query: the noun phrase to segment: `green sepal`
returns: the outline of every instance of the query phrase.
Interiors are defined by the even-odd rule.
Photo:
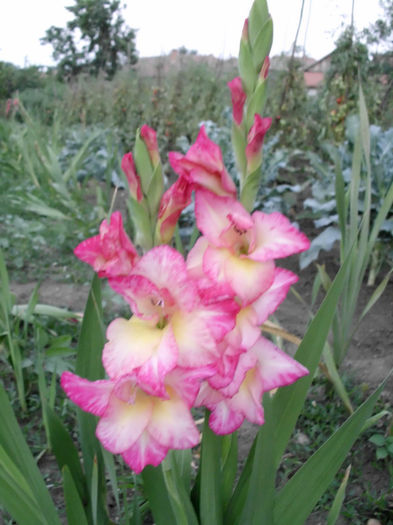
[[[235,153],[237,168],[239,172],[240,184],[242,184],[246,175],[247,163],[245,153],[246,143],[246,139],[244,130],[243,126],[239,126],[233,121],[232,130],[232,141],[233,149]]]
[[[150,215],[155,222],[157,215],[161,199],[164,189],[164,183],[162,173],[162,168],[160,163],[155,168],[153,174],[146,196],[149,205]]]
[[[146,207],[145,200],[139,202],[130,196],[127,202],[128,211],[134,227],[134,236],[135,244],[142,247],[146,251],[153,247],[153,240],[151,222],[149,212]]]
[[[261,176],[261,166],[259,165],[257,169],[256,169],[246,177],[245,181],[240,193],[240,201],[247,210],[251,212],[254,206],[255,201],[257,193],[259,188]]]
[[[148,195],[149,188],[153,177],[153,169],[150,156],[147,148],[144,142],[140,137],[140,130],[138,130],[136,136],[134,148],[134,158],[136,169],[141,181],[142,190],[144,195]]]
[[[265,58],[269,55],[272,44],[273,38],[273,23],[270,15],[261,28],[255,42],[252,46],[252,54],[253,62],[256,72],[259,74],[263,64]]]
[[[270,15],[269,16],[268,8],[266,0],[255,0],[251,8],[248,20],[248,27],[250,43],[253,50],[256,45],[257,40],[261,29],[263,27]]]
[[[256,83],[257,75],[254,68],[253,60],[250,46],[248,41],[241,40],[240,44],[239,53],[238,64],[240,76],[242,80],[243,86],[247,95],[249,96],[253,93],[254,89]]]
[[[267,90],[266,88],[267,84],[266,79],[262,81],[258,81],[256,88],[252,95],[249,98],[247,103],[246,118],[246,125],[248,131],[254,123],[254,114],[261,114],[265,105],[267,96]]]

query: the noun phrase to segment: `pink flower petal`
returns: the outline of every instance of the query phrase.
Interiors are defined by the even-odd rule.
[[[164,383],[166,376],[176,365],[178,361],[178,346],[173,334],[172,327],[168,326],[164,331],[160,346],[157,349],[152,355],[150,359],[145,362],[137,371],[138,378],[145,386],[145,390],[152,394],[157,396],[166,397],[166,392]]]
[[[80,377],[70,372],[66,371],[61,375],[61,386],[69,398],[82,409],[97,416],[102,416],[107,408],[114,385],[111,381],[105,380],[100,380],[92,382],[86,379]]]
[[[225,284],[230,286],[235,294],[240,297],[244,306],[253,301],[263,293],[271,286],[274,275],[274,265],[273,261],[269,261],[262,263],[246,258],[236,257],[229,251],[225,249],[217,249],[210,247],[206,250],[204,257],[203,264],[204,270],[209,277],[220,284]]]
[[[188,408],[194,407],[195,400],[200,389],[200,385],[203,380],[215,374],[215,367],[207,367],[185,368],[176,367],[172,371],[168,373],[165,379],[165,383],[170,389],[173,392],[180,398],[181,398]]]
[[[199,443],[200,436],[194,422],[190,411],[184,401],[174,395],[170,400],[156,400],[154,406],[152,416],[148,428],[149,432],[161,445],[176,449],[185,449],[193,447]]]
[[[113,453],[121,453],[126,451],[132,445],[136,442],[146,428],[150,420],[153,408],[153,400],[139,389],[136,395],[135,403],[126,403],[113,396],[105,413],[101,418],[97,426],[96,433],[97,437],[106,449]]]
[[[237,411],[232,409],[231,404],[229,400],[224,399],[214,407],[213,411],[209,418],[209,426],[216,434],[220,435],[224,435],[232,433],[239,429],[243,422],[245,418],[241,411]]]
[[[234,373],[231,381],[228,385],[223,388],[220,388],[220,392],[227,398],[232,398],[239,390],[241,386],[245,379],[247,372],[253,368],[254,368],[257,363],[257,358],[254,353],[246,351],[240,354],[238,362]]]
[[[208,191],[197,191],[195,198],[195,214],[198,228],[204,235],[207,238],[208,242],[216,247],[225,247],[234,251],[238,249],[241,245],[248,241],[247,232],[253,228],[254,224],[250,215],[241,204],[237,200],[226,197],[220,197]]]
[[[143,276],[150,280],[158,289],[167,289],[179,308],[190,312],[199,301],[197,287],[190,279],[183,256],[174,249],[166,245],[162,245],[149,250],[138,262],[133,270],[133,274]]]
[[[144,431],[135,443],[122,453],[122,456],[125,462],[132,470],[138,474],[143,470],[146,465],[158,466],[163,460],[167,454],[169,448],[160,444],[148,431]]]
[[[237,315],[235,327],[226,337],[227,342],[234,347],[239,347],[246,350],[252,347],[260,336],[261,334],[260,323],[258,322],[258,318],[253,306],[255,301],[246,307],[241,309]]]
[[[276,258],[281,258],[307,250],[311,244],[306,236],[295,228],[285,216],[277,212],[267,214],[256,211],[252,216],[255,223],[255,248],[249,255],[250,258],[260,261],[265,261]]]
[[[262,403],[261,405],[263,391],[262,387],[262,383],[258,376],[258,371],[254,368],[248,371],[237,393],[232,398],[223,398],[213,409],[209,419],[209,425],[212,430],[219,435],[231,433],[240,427],[245,418],[251,422],[260,425],[264,423]]]
[[[258,114],[254,114],[254,122],[247,136],[247,144],[245,152],[247,160],[247,169],[248,173],[251,173],[257,169],[261,161],[262,147],[265,135],[272,123],[272,119],[268,117],[263,118]]]
[[[157,233],[160,243],[168,243],[171,239],[173,235],[175,227],[177,223],[181,213],[191,202],[192,186],[186,177],[180,177],[163,195],[161,199],[157,222]]]
[[[124,230],[120,212],[115,212],[111,215],[110,224],[105,220],[101,223],[99,235],[87,239],[81,243],[75,248],[74,252],[77,257],[83,261],[91,265],[100,277],[116,277],[129,274],[138,259],[138,254],[134,246]]]
[[[160,388],[166,373],[175,366],[177,358],[177,348],[170,325],[163,329],[157,328],[154,323],[142,320],[134,316],[128,321],[121,319],[116,319],[109,326],[107,332],[108,341],[104,347],[102,359],[106,371],[111,378],[116,378],[132,372],[141,367],[141,377],[146,380],[145,376],[147,369],[151,374],[151,383],[160,378]]]
[[[270,288],[265,291],[251,306],[256,315],[256,324],[260,326],[266,321],[269,316],[273,313],[286,297],[289,289],[291,285],[297,282],[298,278],[296,275],[288,270],[281,268],[275,268],[274,280]]]
[[[109,284],[114,290],[125,298],[130,305],[133,312],[139,317],[156,322],[163,318],[170,316],[177,307],[175,302],[167,288],[160,289],[152,282],[147,278],[141,275],[132,274],[129,276],[109,280]]]
[[[205,188],[219,195],[227,195],[236,196],[236,186],[226,170],[224,165],[220,148],[207,137],[204,127],[202,125],[196,141],[190,148],[185,156],[174,152],[169,152],[169,160],[172,167],[178,175],[186,177],[190,183],[202,188]]]
[[[178,365],[185,368],[192,367],[206,366],[215,363],[216,359],[216,342],[212,333],[208,327],[204,313],[199,310],[188,313],[179,311],[174,315],[171,321],[173,332],[179,352],[178,359]]]
[[[257,356],[259,372],[263,383],[263,391],[269,391],[273,389],[291,384],[303,376],[308,375],[309,371],[302,365],[262,336],[253,347],[252,352]]]

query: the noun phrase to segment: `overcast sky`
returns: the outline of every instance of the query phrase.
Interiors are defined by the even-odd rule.
[[[154,56],[168,53],[173,49],[184,46],[188,49],[196,50],[201,54],[212,54],[219,57],[237,56],[240,36],[244,20],[248,15],[253,0],[166,0],[128,0],[128,5],[123,14],[127,24],[131,27],[137,29],[136,46],[140,56]],[[40,46],[40,38],[44,36],[46,29],[53,25],[64,27],[72,15],[64,7],[73,4],[73,0],[1,0],[0,5],[0,60],[11,62],[20,66],[28,64],[52,65],[51,46]],[[304,46],[308,56],[318,59],[330,52],[334,47],[334,43],[344,26],[350,23],[352,0],[306,0],[302,28],[298,41],[298,45]],[[300,12],[301,0],[268,0],[269,9],[273,18],[274,32],[272,55],[289,50],[294,39]],[[378,0],[355,0],[355,25],[358,30],[363,29],[382,15]]]

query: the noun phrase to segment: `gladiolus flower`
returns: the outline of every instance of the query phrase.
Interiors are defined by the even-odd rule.
[[[101,278],[105,277],[109,278],[128,275],[131,271],[138,258],[138,254],[133,244],[127,235],[123,228],[121,212],[117,211],[111,215],[110,224],[105,219],[100,226],[99,235],[94,236],[83,241],[75,248],[74,253],[81,260],[91,265]]]
[[[146,125],[142,125],[140,132],[140,135],[144,141],[150,156],[153,167],[156,167],[160,162],[160,158],[156,134],[155,130]]]
[[[125,462],[138,474],[148,464],[156,466],[163,460],[169,449],[188,449],[198,444],[200,437],[189,409],[193,403],[199,387],[199,379],[196,374],[178,369],[165,377],[165,391],[163,396],[151,395],[149,387],[133,374],[126,373],[117,379],[101,380],[91,382],[66,371],[62,374],[61,385],[71,400],[84,410],[100,418],[96,431],[97,437],[105,448],[114,454],[121,454]]]
[[[243,118],[243,112],[244,106],[247,96],[243,89],[242,82],[240,77],[236,77],[227,84],[231,92],[232,105],[233,111],[233,118],[237,125],[241,125]]]
[[[224,165],[221,151],[218,145],[213,142],[207,137],[204,126],[201,126],[196,142],[191,146],[186,155],[175,152],[170,152],[168,156],[171,165],[175,172],[181,177],[185,177],[187,181],[196,188],[205,188],[219,195],[236,196],[236,186],[226,170]]]
[[[309,373],[305,367],[286,354],[267,339],[260,337],[253,347],[247,352],[241,355],[238,364],[233,380],[227,387],[220,389],[213,389],[207,382],[203,383],[196,402],[196,406],[205,405],[212,412],[209,419],[209,425],[216,434],[228,434],[238,429],[246,418],[249,422],[261,425],[264,421],[262,399],[264,393],[277,388],[291,384]]]
[[[243,307],[254,301],[271,286],[274,279],[274,259],[283,257],[306,250],[309,246],[309,242],[305,235],[292,226],[287,218],[279,213],[267,214],[257,211],[250,215],[240,203],[228,197],[220,197],[209,192],[200,190],[196,192],[195,209],[197,225],[204,236],[199,239],[188,256],[189,266],[195,265],[195,261],[201,261],[203,271],[212,281],[229,290],[240,298]]]
[[[179,177],[177,181],[164,193],[161,199],[156,228],[156,238],[160,244],[163,243],[168,243],[172,237],[178,220],[183,209],[188,206],[191,202],[192,185],[188,181],[186,177]]]
[[[254,122],[247,136],[247,144],[245,152],[247,160],[247,169],[248,173],[252,173],[254,171],[260,166],[262,159],[262,147],[265,135],[271,125],[272,121],[271,117],[262,118],[259,114],[255,114],[254,118]]]
[[[132,153],[128,153],[123,156],[121,167],[127,178],[131,195],[133,198],[139,202],[143,199],[143,197],[140,178],[136,171]]]

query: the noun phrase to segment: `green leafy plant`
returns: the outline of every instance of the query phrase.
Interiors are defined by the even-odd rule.
[[[379,460],[388,459],[389,457],[393,457],[393,435],[386,436],[382,434],[377,433],[372,435],[368,440],[376,446],[376,459]]]

